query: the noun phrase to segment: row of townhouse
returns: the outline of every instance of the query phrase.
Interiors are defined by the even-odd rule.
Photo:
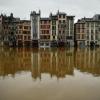
[[[41,11],[38,12],[32,11],[30,15],[30,20],[20,20],[20,18],[14,18],[12,12],[10,16],[8,16],[1,14],[0,19],[0,45],[7,44],[5,45],[16,46],[24,46],[43,47],[59,47],[63,46],[67,47],[72,46],[77,46],[81,47],[90,46],[100,46],[100,14],[98,14],[94,16],[91,18],[85,18],[79,19],[74,25],[74,17],[76,16],[70,16],[63,12],[59,12],[59,11],[55,14],[50,13],[49,17],[42,18],[41,15]]]
[[[0,19],[0,45],[15,46],[30,46],[31,42],[31,24],[30,20],[20,20],[20,18],[17,18],[13,17],[13,15],[11,12],[10,16],[8,16],[1,14]]]
[[[39,13],[36,13],[34,10],[33,13],[32,11],[30,15],[31,21],[31,40],[33,41],[32,44],[32,45],[40,47],[48,47],[63,46],[74,46],[74,16],[67,16],[67,14],[62,12],[59,12],[58,10],[57,14],[53,15],[52,12],[48,18],[41,18],[41,14],[40,10]]]
[[[91,18],[83,18],[78,20],[76,24],[75,22],[75,43],[76,45],[81,47],[88,46],[100,46],[100,14],[97,14],[95,15]]]

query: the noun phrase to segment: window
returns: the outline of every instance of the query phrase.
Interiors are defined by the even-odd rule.
[[[93,40],[93,35],[91,35],[91,40]]]
[[[53,36],[53,39],[55,39],[55,36]]]
[[[44,44],[45,43],[41,43],[39,44],[43,46]]]
[[[50,43],[46,43],[46,46],[50,45],[48,44]]]
[[[78,39],[80,39],[80,34],[77,34],[76,37]]]
[[[19,29],[22,29],[22,26],[20,24]]]
[[[47,27],[49,30],[50,26],[50,25],[48,25]]]
[[[47,36],[47,39],[50,39],[50,36]]]
[[[91,23],[91,27],[94,27],[94,23]]]
[[[56,36],[56,30],[54,30],[53,29],[52,34],[55,34]]]
[[[52,24],[55,25],[56,25],[56,21],[52,21]]]
[[[84,24],[82,24],[82,28],[84,28]]]
[[[95,38],[96,40],[99,39],[98,35],[96,33]]]
[[[61,23],[61,20],[59,20],[59,23]]]
[[[40,28],[42,28],[42,25],[40,25]]]
[[[48,23],[46,22],[48,21],[44,21],[44,24]]]
[[[67,15],[63,15],[63,18],[67,17],[65,16]]]
[[[27,34],[27,31],[23,31],[23,34]]]
[[[40,23],[42,24],[42,20]]]
[[[28,36],[28,40],[30,40],[30,36]]]
[[[56,26],[52,26],[52,30],[56,30]]]
[[[89,30],[87,30],[87,33],[89,33]]]
[[[89,41],[87,41],[87,45],[89,45]]]
[[[63,31],[63,35],[65,32],[66,31]]]
[[[87,23],[87,27],[89,27],[89,23]]]
[[[65,23],[65,20],[63,20],[63,23]]]
[[[95,33],[98,33],[98,30],[95,30]]]
[[[82,39],[86,38],[85,37],[84,33],[83,35],[82,33]]]
[[[59,34],[61,34],[61,31],[59,31]]]
[[[65,28],[65,27],[64,23],[62,26],[61,24],[61,28]]]
[[[47,30],[47,34],[49,34],[49,30]]]
[[[61,15],[59,15],[59,18],[61,18]]]
[[[89,34],[87,37],[87,40],[89,40]]]
[[[82,33],[86,32],[84,31],[86,30],[82,29]]]
[[[24,36],[24,40],[28,39],[27,38],[27,36]]]
[[[24,29],[28,29],[28,26],[24,26]]]
[[[19,35],[19,39],[22,39],[22,35]]]
[[[91,33],[93,33],[93,30],[91,30]]]
[[[21,31],[19,31],[19,34],[21,34]]]

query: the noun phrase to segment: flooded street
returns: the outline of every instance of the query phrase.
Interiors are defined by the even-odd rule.
[[[0,100],[100,100],[100,50],[99,48],[93,49],[92,50],[88,48],[82,49],[77,49],[73,48],[69,49],[65,48],[61,48],[57,49],[58,48],[46,49],[41,49],[21,48],[0,48]]]

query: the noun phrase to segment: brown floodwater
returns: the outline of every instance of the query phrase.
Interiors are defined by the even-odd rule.
[[[58,48],[46,49],[42,49],[22,48],[0,48],[0,100],[100,100],[100,48],[92,49],[92,50],[88,48],[82,49],[76,49],[72,48],[68,49],[66,48],[62,48],[56,49]]]

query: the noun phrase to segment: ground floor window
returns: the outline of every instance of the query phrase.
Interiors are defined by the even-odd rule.
[[[46,46],[49,46],[49,43],[46,43]]]

